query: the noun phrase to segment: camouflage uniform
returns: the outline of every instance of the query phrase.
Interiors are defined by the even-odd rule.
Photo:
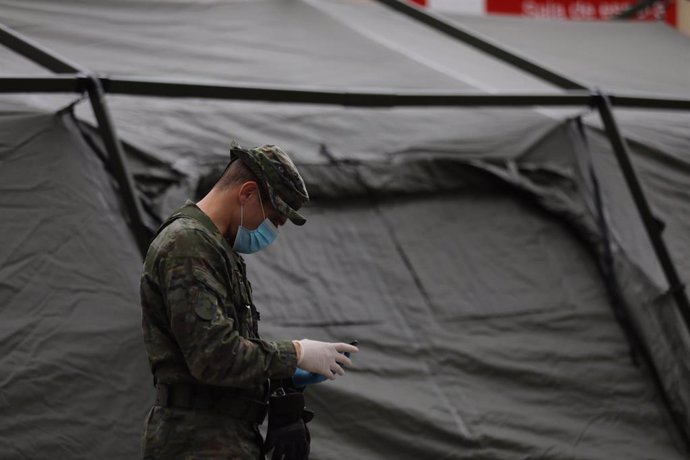
[[[259,338],[257,323],[259,315],[252,301],[251,285],[247,279],[244,261],[231,247],[212,222],[196,205],[189,201],[164,223],[151,244],[145,259],[141,283],[141,298],[144,339],[151,369],[158,383],[206,385],[236,393],[238,397],[255,400],[266,400],[266,384],[269,378],[290,378],[296,369],[296,353],[291,341],[268,342]],[[256,423],[230,416],[219,410],[197,410],[155,405],[148,414],[142,441],[145,458],[182,459],[211,458],[261,458],[261,439]],[[305,221],[296,211],[308,198],[304,184],[295,167],[284,152],[272,145],[248,150],[233,144],[231,152],[251,169],[277,209],[298,225]]]

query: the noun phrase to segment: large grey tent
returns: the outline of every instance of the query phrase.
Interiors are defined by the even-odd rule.
[[[194,197],[199,181],[226,163],[230,138],[245,144],[275,143],[287,148],[302,168],[312,197],[305,228],[287,227],[275,247],[247,259],[265,338],[360,339],[361,352],[346,377],[308,389],[307,400],[318,415],[311,425],[313,458],[487,458],[664,459],[687,458],[690,433],[690,339],[673,289],[651,243],[630,188],[597,113],[585,105],[567,108],[533,107],[348,107],[326,104],[160,97],[115,93],[134,81],[173,85],[194,80],[221,94],[225,85],[398,94],[566,94],[559,86],[375,2],[337,0],[187,1],[0,1],[0,22],[101,76],[116,130],[123,143],[145,225],[153,227],[187,197]],[[138,279],[141,262],[122,179],[87,103],[72,95],[0,95],[0,233],[6,241],[0,250],[0,458],[137,458],[143,418],[154,397],[139,327]],[[659,24],[574,24],[495,18],[448,17],[446,22],[583,85],[619,96],[690,99],[690,40]],[[640,179],[682,282],[690,280],[690,111],[627,109],[614,111]],[[0,77],[50,75],[27,59],[1,49]]]

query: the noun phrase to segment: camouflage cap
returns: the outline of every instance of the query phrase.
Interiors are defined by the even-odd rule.
[[[231,156],[236,156],[254,173],[267,192],[275,209],[297,225],[303,225],[307,220],[296,211],[309,200],[305,184],[294,163],[284,151],[275,145],[265,145],[249,149],[244,148],[234,142],[230,146]]]

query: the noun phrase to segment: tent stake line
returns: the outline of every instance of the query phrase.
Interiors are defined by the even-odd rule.
[[[685,291],[685,287],[680,279],[662,236],[663,227],[653,214],[634,169],[625,140],[622,136],[614,117],[609,97],[602,94],[595,96],[596,105],[605,128],[606,133],[642,220],[648,236],[669,285],[669,293],[673,296],[688,333],[690,334],[690,304]]]

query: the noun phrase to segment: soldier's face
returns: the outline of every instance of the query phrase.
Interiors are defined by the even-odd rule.
[[[269,203],[270,208],[270,212],[266,209],[266,215],[276,227],[276,228],[285,224],[287,220],[287,218],[273,208],[272,204]]]
[[[272,222],[274,226],[278,227],[285,224],[286,218],[274,208],[270,200],[261,200],[258,187],[254,187],[247,195],[245,199],[240,198],[243,203],[243,221],[242,225],[247,229],[254,230],[267,218]]]

